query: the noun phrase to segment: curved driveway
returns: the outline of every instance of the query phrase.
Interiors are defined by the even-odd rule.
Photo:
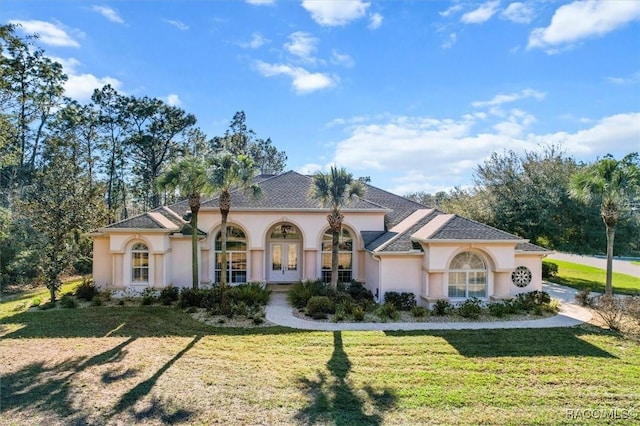
[[[606,258],[578,255],[558,252],[547,256],[547,258],[576,263],[595,267],[603,269],[606,269]],[[613,271],[616,272],[634,276],[640,277],[640,265],[636,265],[627,260],[613,259]]]

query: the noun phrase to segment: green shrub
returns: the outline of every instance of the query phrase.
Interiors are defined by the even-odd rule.
[[[399,314],[397,311],[396,305],[393,303],[386,302],[377,309],[377,314],[381,319],[385,319],[396,320],[399,318]]]
[[[41,303],[41,298],[37,297],[35,297],[35,298],[31,300],[31,307],[38,307]]]
[[[105,302],[111,301],[112,295],[111,291],[109,290],[105,290],[99,293],[99,297]]]
[[[453,309],[453,306],[448,300],[442,299],[435,301],[433,308],[433,315],[440,316],[442,316],[447,315],[451,313]]]
[[[359,303],[363,301],[369,301],[374,302],[374,297],[370,290],[366,289],[363,283],[354,280],[346,286],[346,290],[353,299],[355,301]]]
[[[429,311],[426,307],[420,306],[413,306],[415,307],[411,308],[411,313],[414,318],[423,318],[429,315]]]
[[[103,304],[103,300],[100,296],[99,294],[92,299],[92,305],[95,306],[102,306]]]
[[[510,313],[510,304],[507,302],[500,301],[498,302],[492,302],[488,304],[488,310],[490,315],[499,318],[503,317]]]
[[[149,287],[148,287],[143,290],[141,297],[141,302],[140,300],[141,305],[150,305],[154,303],[158,298],[157,293],[157,291]]]
[[[183,309],[191,307],[195,307],[197,308],[202,306],[203,299],[210,294],[210,290],[202,289],[184,288],[180,291],[180,295],[178,301],[178,306]]]
[[[560,301],[556,299],[554,299],[548,303],[540,307],[543,309],[541,310],[552,313],[556,313],[559,312],[560,308]]]
[[[69,294],[64,294],[60,299],[60,305],[64,308],[72,309],[73,308],[77,308],[78,304],[78,303],[77,299],[73,296]]]
[[[511,300],[512,308],[513,313],[528,312],[540,312],[540,309],[551,302],[551,298],[549,294],[543,291],[533,291],[531,292],[518,294],[515,298]]]
[[[171,305],[173,302],[178,301],[180,294],[180,289],[169,284],[169,286],[162,288],[160,292],[159,299],[163,305]]]
[[[325,319],[327,314],[333,314],[335,311],[335,305],[333,301],[326,296],[312,296],[309,300],[306,306],[306,314],[315,318],[317,314],[325,314]]]
[[[253,318],[253,322],[255,325],[259,325],[263,323],[264,323],[264,317],[260,315],[254,315]]]
[[[558,265],[554,263],[547,261],[542,261],[542,277],[543,279],[547,279],[552,278],[556,276],[558,272]]]
[[[311,297],[318,296],[325,296],[329,293],[328,286],[323,283],[319,280],[306,280],[308,281],[299,282],[293,285],[287,294],[287,299],[290,304],[296,308],[301,309],[305,307]]]
[[[404,292],[400,293],[396,292],[385,292],[384,299],[385,303],[391,303],[395,306],[398,311],[410,311],[417,303],[415,299],[415,295],[410,292]]]
[[[79,299],[83,299],[87,301],[92,301],[95,296],[100,292],[98,290],[91,279],[85,278],[81,284],[76,288],[75,292],[75,296]]]
[[[457,313],[464,318],[471,319],[475,319],[479,317],[482,312],[482,301],[476,297],[472,297],[459,304],[457,308]]]
[[[355,321],[360,322],[364,320],[365,315],[365,311],[359,306],[355,306],[352,311],[352,314]]]
[[[254,282],[252,283],[241,284],[230,288],[228,295],[231,300],[237,303],[242,302],[249,306],[267,306],[272,291],[259,283]]]

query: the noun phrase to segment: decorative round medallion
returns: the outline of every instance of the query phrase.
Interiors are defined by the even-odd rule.
[[[532,276],[531,272],[528,268],[523,266],[518,266],[514,271],[511,276],[512,281],[516,286],[521,287],[525,287],[531,282]]]

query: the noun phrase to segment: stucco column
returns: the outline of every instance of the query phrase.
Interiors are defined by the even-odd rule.
[[[164,257],[165,257],[163,253],[154,253],[155,260],[154,258],[155,267],[153,270],[154,274],[154,278],[153,287],[161,288],[167,286],[164,277],[164,272],[165,268],[164,261]]]
[[[124,270],[123,272],[124,254],[122,253],[114,253],[112,258],[113,260],[113,275],[112,273],[113,279],[112,286],[116,288],[124,288]]]
[[[248,275],[249,281],[256,282],[266,282],[265,258],[265,251],[262,249],[251,249],[249,252],[247,268],[248,268]]]
[[[511,275],[509,272],[495,272],[494,275],[493,291],[492,294],[489,294],[490,297],[496,299],[502,299],[510,297],[510,293]]]
[[[314,280],[319,278],[318,265],[319,260],[317,254],[319,250],[313,249],[309,249],[305,248],[304,251],[303,279],[308,280]]]

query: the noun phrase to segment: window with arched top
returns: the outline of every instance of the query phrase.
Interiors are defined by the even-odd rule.
[[[149,251],[147,246],[143,243],[138,242],[133,245],[131,250],[132,262],[132,282],[137,283],[141,283],[148,282],[149,278]]]
[[[226,255],[227,259],[227,283],[232,284],[244,283],[247,282],[247,239],[245,233],[239,228],[231,225],[227,227],[227,251]],[[215,246],[215,282],[220,282],[221,276],[222,261],[221,252],[222,249],[221,236],[220,230],[216,235]]]
[[[350,231],[343,227],[339,237],[338,254],[338,282],[351,282],[353,275],[353,238]],[[330,229],[324,233],[322,243],[322,260],[321,277],[322,281],[326,283],[331,282],[331,264],[332,242],[332,233]]]
[[[469,298],[474,297],[483,298],[487,296],[487,266],[483,258],[474,252],[464,252],[455,256],[450,263],[448,275],[448,296],[452,298]]]

